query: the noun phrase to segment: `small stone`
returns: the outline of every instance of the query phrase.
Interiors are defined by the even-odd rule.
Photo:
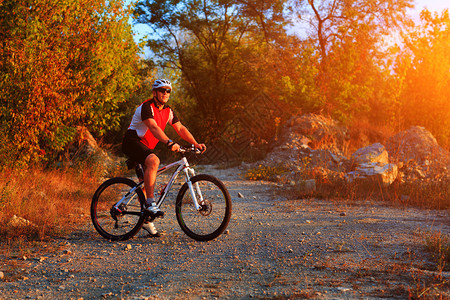
[[[337,287],[337,290],[341,292],[347,292],[353,290],[351,288],[343,287]]]
[[[131,250],[132,248],[131,244],[127,244],[125,250]]]
[[[4,273],[0,271],[0,280],[3,279],[4,279]]]
[[[346,213],[344,212],[342,212],[341,211],[340,216],[346,216]]]

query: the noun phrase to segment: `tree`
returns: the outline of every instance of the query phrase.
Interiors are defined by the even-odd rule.
[[[117,110],[119,103],[124,102],[137,81],[135,64],[137,60],[138,47],[133,41],[131,28],[127,21],[132,9],[123,9],[123,1],[83,0],[5,0],[0,3],[0,41],[0,66],[1,132],[3,140],[1,161],[5,165],[7,160],[16,159],[25,163],[51,159],[73,139],[77,125],[86,125],[98,134],[118,126],[117,118],[121,114]]]
[[[318,96],[317,101],[319,105],[315,107],[342,121],[349,123],[356,117],[374,115],[370,112],[381,103],[386,103],[385,95],[381,87],[385,87],[387,78],[383,63],[384,55],[383,50],[380,45],[386,35],[391,34],[393,30],[401,28],[409,20],[406,16],[406,9],[412,7],[412,0],[381,0],[365,1],[323,0],[319,1],[310,0],[306,1],[297,1],[295,6],[298,20],[307,24],[307,37],[314,46],[317,56],[316,66],[317,72],[315,83]]]
[[[261,71],[267,69],[264,59],[268,50],[275,45],[275,41],[281,40],[284,35],[283,1],[201,1],[195,0],[173,1],[156,0],[152,1],[142,1],[137,4],[135,14],[137,22],[149,25],[153,30],[148,43],[161,67],[181,70],[182,78],[179,85],[184,92],[183,96],[201,115],[201,123],[196,123],[199,132],[214,131],[222,127],[235,111],[243,107],[247,101],[251,101],[255,95],[268,79]],[[269,62],[273,67],[274,61]]]
[[[448,147],[450,138],[450,32],[450,20],[448,10],[443,11],[441,15],[431,13],[427,10],[423,10],[420,15],[421,23],[403,35],[404,45],[397,57],[395,71],[398,82],[402,82],[399,98],[397,117],[401,122],[401,127],[416,125],[423,126],[432,132],[442,146]]]

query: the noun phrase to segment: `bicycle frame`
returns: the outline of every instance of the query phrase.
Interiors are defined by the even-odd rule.
[[[159,198],[156,203],[159,208],[163,203],[167,195],[176,179],[182,170],[184,171],[186,178],[186,182],[188,185],[196,210],[200,210],[201,208],[200,204],[203,200],[203,197],[198,185],[193,186],[190,180],[191,176],[195,176],[195,172],[190,166],[185,156],[183,156],[180,160],[169,164],[165,166],[160,168],[157,172],[157,176],[166,171],[175,167],[177,167],[168,182],[165,186]],[[124,195],[120,201],[114,205],[115,208],[121,212],[123,211],[119,208],[123,203],[126,207],[133,197],[129,197],[136,195],[135,191],[143,186],[144,182],[142,181],[137,185],[130,190],[126,195]],[[197,192],[200,202],[199,202],[195,193],[194,188]]]

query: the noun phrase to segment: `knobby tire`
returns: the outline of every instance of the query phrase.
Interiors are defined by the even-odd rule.
[[[91,218],[94,226],[98,233],[105,238],[112,241],[121,241],[129,239],[135,235],[141,228],[145,218],[142,212],[142,206],[145,201],[145,197],[143,192],[139,187],[132,196],[132,200],[127,207],[121,207],[122,213],[112,210],[112,207],[130,190],[137,185],[133,180],[126,178],[116,177],[108,180],[101,184],[94,194],[91,204]]]
[[[188,184],[187,182],[182,186],[178,194],[176,202],[176,216],[180,227],[188,236],[198,241],[208,241],[216,238],[224,232],[230,220],[232,211],[232,204],[230,196],[225,186],[220,180],[213,176],[204,174],[193,176],[190,180],[195,189],[197,183],[204,197],[201,210],[197,211],[194,206]],[[199,200],[199,194],[195,195]]]

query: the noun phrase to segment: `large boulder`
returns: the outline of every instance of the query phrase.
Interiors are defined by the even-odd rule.
[[[386,148],[391,158],[397,161],[407,162],[410,160],[414,160],[420,164],[427,160],[435,160],[445,165],[450,165],[450,153],[441,147],[439,145],[433,135],[423,127],[417,126],[413,126],[407,130],[399,133],[389,138],[386,143]]]
[[[355,181],[359,183],[375,183],[380,185],[386,187],[390,185],[397,179],[398,173],[398,166],[394,164],[365,163],[358,165],[354,171],[351,171],[346,174],[346,177],[349,182]]]
[[[37,227],[35,224],[28,220],[18,216],[14,215],[12,216],[8,222],[7,225],[9,227],[16,228],[14,229],[29,227]]]
[[[398,166],[394,164],[389,163],[388,153],[383,145],[378,143],[358,149],[352,156],[352,161],[354,164],[354,170],[347,173],[346,176],[349,182],[357,181],[364,183],[377,183],[385,187],[393,183],[396,179],[398,175]]]
[[[98,171],[99,176],[107,176],[109,172],[117,168],[120,163],[119,161],[98,145],[95,139],[86,127],[78,126],[77,129],[77,134],[73,143],[69,148],[70,156],[72,162],[88,162],[90,166]]]
[[[379,143],[376,143],[369,146],[361,148],[354,152],[351,157],[353,163],[358,165],[368,163],[389,164],[388,153],[383,145]]]
[[[299,116],[293,116],[288,122],[281,132],[278,145],[267,156],[262,163],[268,165],[283,165],[286,169],[297,172],[299,169],[319,167],[324,167],[335,171],[343,169],[343,165],[347,164],[348,159],[342,154],[347,140],[347,129],[339,125],[336,121],[319,115],[310,114]]]
[[[77,126],[77,134],[76,139],[77,149],[85,152],[88,154],[92,154],[95,152],[100,150],[100,149],[96,141],[92,135],[86,127],[82,126]]]
[[[442,178],[442,174],[446,175],[447,179],[449,177],[450,159],[450,153],[438,145],[437,141],[429,131],[422,127],[414,126],[389,138],[386,143],[386,147],[391,161],[399,165],[405,181],[428,179],[433,179],[437,177]]]
[[[306,138],[308,139],[308,146],[313,149],[320,149],[329,150],[334,153],[341,155],[344,151],[345,146],[349,139],[348,133],[348,129],[332,119],[320,115],[312,114],[306,114],[299,116],[293,116],[287,123],[287,127],[284,131],[282,139],[291,141],[296,140],[300,142]]]
[[[276,176],[277,180],[294,185],[297,181],[303,184],[306,180],[318,179],[338,186],[350,182],[365,183],[376,186],[388,186],[396,180],[401,183],[405,181],[409,182],[416,179],[422,180],[441,181],[449,180],[450,156],[449,152],[439,146],[435,138],[422,127],[412,127],[407,131],[399,133],[388,139],[385,146],[380,143],[375,143],[357,150],[348,158],[343,154],[348,150],[349,140],[348,130],[333,120],[320,115],[307,114],[299,116],[292,116],[280,133],[278,143],[265,159],[253,165],[277,166],[281,165],[286,173]]]

